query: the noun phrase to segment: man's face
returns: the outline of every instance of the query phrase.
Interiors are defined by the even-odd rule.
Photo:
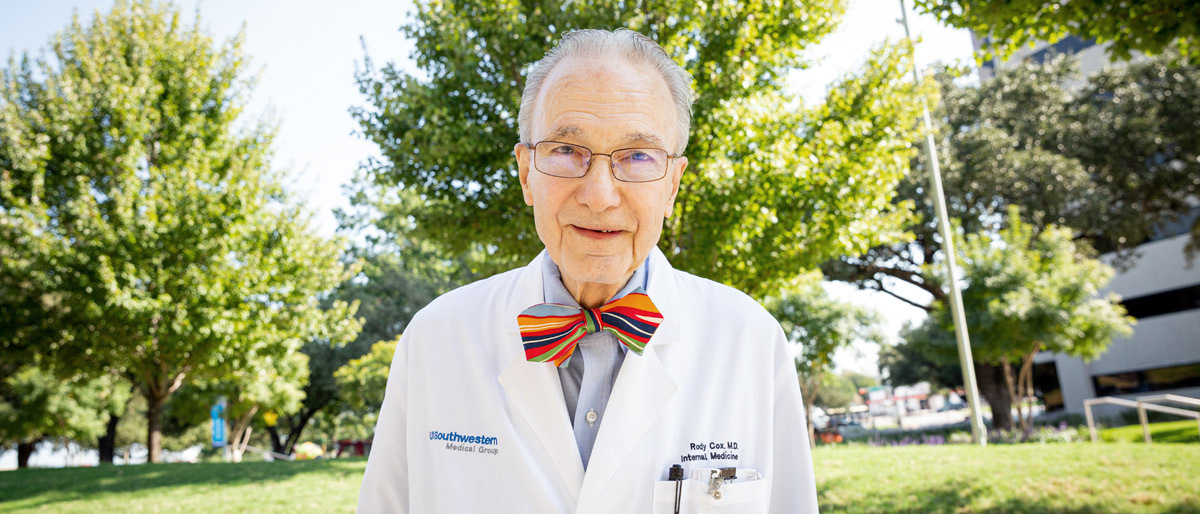
[[[534,208],[536,230],[570,289],[573,282],[601,286],[615,294],[659,241],[663,220],[671,214],[686,158],[669,159],[666,176],[654,182],[630,183],[615,180],[608,156],[594,156],[588,173],[582,178],[558,178],[533,170],[532,150],[518,143],[515,150],[525,202]],[[559,62],[546,78],[534,108],[531,143],[550,140],[588,147],[593,153],[607,154],[622,148],[662,148],[673,154],[682,139],[675,128],[676,112],[665,80],[653,69],[619,60],[609,61],[577,57]]]

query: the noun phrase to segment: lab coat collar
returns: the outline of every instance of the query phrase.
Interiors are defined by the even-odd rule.
[[[646,433],[679,388],[658,358],[658,349],[680,339],[684,322],[673,270],[661,251],[655,248],[650,255],[648,294],[665,318],[641,356],[627,356],[619,373],[600,429],[586,476],[563,399],[561,384],[555,366],[525,361],[523,351],[516,351],[517,356],[498,378],[510,400],[532,428],[553,461],[566,488],[577,502],[577,512],[585,513],[595,505],[621,464]],[[516,317],[525,309],[542,301],[543,292],[541,259],[549,257],[543,252],[520,272],[505,310],[510,333],[508,338],[517,350],[521,349]]]

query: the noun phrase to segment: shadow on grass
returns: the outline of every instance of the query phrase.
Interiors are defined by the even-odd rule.
[[[86,468],[44,469],[24,469],[0,472],[0,504],[27,499],[31,501],[21,505],[27,508],[103,495],[117,494],[135,497],[165,492],[174,489],[201,486],[232,486],[256,483],[285,481],[304,474],[317,473],[332,479],[360,477],[364,470],[365,459],[340,459],[290,462],[199,463],[153,464]]]
[[[1175,422],[1150,424],[1151,436],[1154,443],[1186,443],[1195,444],[1200,442],[1200,434],[1194,421],[1177,421]],[[1106,429],[1101,432],[1101,437],[1107,442],[1120,442],[1143,443],[1143,436],[1142,426],[1135,424],[1114,428]]]
[[[822,513],[907,514],[1108,514],[1122,512],[1129,509],[1116,509],[1111,505],[1088,505],[1085,498],[1084,505],[1064,506],[1062,501],[1046,498],[1010,498],[998,501],[988,498],[995,494],[986,487],[974,487],[965,481],[938,484],[922,489],[879,494],[874,492],[861,498],[843,498],[837,493],[863,486],[845,481],[833,481],[822,484],[818,491],[818,503]],[[1191,498],[1179,502],[1162,505],[1143,505],[1140,511],[1161,514],[1194,514],[1200,511],[1200,503]]]
[[[1200,438],[1197,433],[1197,427],[1194,425],[1156,431],[1152,435],[1153,441],[1157,443],[1195,443],[1200,442]]]

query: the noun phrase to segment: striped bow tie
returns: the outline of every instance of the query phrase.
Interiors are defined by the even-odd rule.
[[[538,304],[523,311],[518,317],[518,321],[527,359],[532,362],[554,362],[556,366],[566,366],[576,348],[578,341],[587,334],[605,330],[614,334],[619,341],[631,350],[640,354],[662,321],[662,316],[641,287],[620,298],[609,302],[597,309],[581,309],[559,304]]]

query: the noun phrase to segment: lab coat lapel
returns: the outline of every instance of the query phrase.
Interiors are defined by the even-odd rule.
[[[673,271],[663,255],[656,248],[651,255],[650,279],[647,292],[665,319],[641,355],[627,355],[621,368],[605,412],[583,483],[576,512],[581,514],[590,512],[604,493],[606,487],[628,455],[641,440],[678,389],[677,384],[664,367],[658,356],[661,348],[680,339],[683,321]]]
[[[547,257],[543,252],[521,272],[506,310],[505,344],[512,344],[518,355],[498,378],[509,399],[531,427],[557,469],[558,474],[574,500],[578,500],[584,477],[584,471],[579,451],[566,409],[560,380],[553,364],[528,362],[524,357],[517,320],[521,311],[544,300],[542,280],[542,259]]]

